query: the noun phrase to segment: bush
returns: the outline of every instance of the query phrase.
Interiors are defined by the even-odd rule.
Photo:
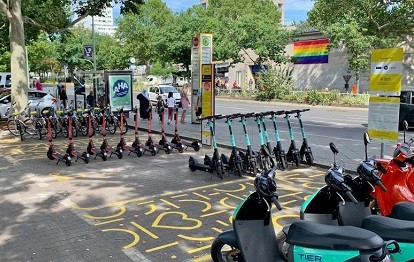
[[[259,89],[255,97],[257,100],[268,101],[275,99],[282,99],[291,93],[293,89],[293,82],[291,78],[291,74],[292,70],[289,68],[284,68],[278,67],[276,68],[269,66],[267,70],[259,73],[258,82]]]

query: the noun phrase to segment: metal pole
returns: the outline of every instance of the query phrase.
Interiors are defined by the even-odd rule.
[[[385,143],[381,142],[381,147],[380,158],[383,159],[384,157],[384,144]]]
[[[98,101],[97,92],[97,88],[98,84],[97,83],[97,79],[95,79],[95,74],[97,69],[96,62],[96,48],[95,31],[94,20],[94,16],[92,16],[92,33],[93,51],[93,69],[94,71],[92,75],[93,77],[93,91],[94,93],[95,101]],[[85,88],[85,95],[87,91],[85,86]],[[85,103],[85,108],[86,106],[86,101],[84,101]]]

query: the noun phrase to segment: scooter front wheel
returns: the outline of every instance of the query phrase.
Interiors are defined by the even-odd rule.
[[[284,170],[287,168],[287,164],[286,155],[280,155],[279,158],[281,169]]]
[[[294,154],[293,156],[293,160],[297,168],[298,167],[300,166],[300,158],[299,154]]]
[[[313,155],[311,152],[305,152],[305,160],[308,165],[312,165],[314,160]]]
[[[226,262],[245,261],[243,260],[242,259],[242,255],[239,249],[235,248],[224,243],[218,238],[216,238],[213,242],[211,248],[211,256],[213,261],[216,262]]]

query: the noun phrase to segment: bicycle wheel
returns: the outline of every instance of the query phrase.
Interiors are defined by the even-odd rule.
[[[113,118],[109,118],[109,122],[108,120],[107,125],[108,130],[111,134],[115,134],[116,130],[116,125]]]
[[[7,124],[7,128],[10,133],[15,136],[19,136],[20,134],[20,133],[16,124],[15,120],[8,120]]]

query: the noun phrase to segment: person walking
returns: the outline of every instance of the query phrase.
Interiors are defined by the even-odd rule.
[[[173,120],[173,115],[175,104],[175,100],[173,96],[173,92],[169,92],[168,95],[167,101],[168,111],[168,124],[171,124]]]
[[[60,92],[60,97],[59,97],[61,101],[61,105],[63,105],[63,109],[64,107],[66,110],[67,103],[67,99],[68,99],[65,86],[63,86]]]
[[[182,88],[180,92],[181,99],[180,100],[182,108],[181,121],[179,121],[183,124],[186,123],[186,113],[190,104],[189,97],[188,99],[187,92],[187,85],[185,84]]]
[[[159,117],[159,123],[161,124],[163,116],[164,116],[164,112],[166,105],[166,104],[161,95],[158,95],[157,98],[157,103],[156,107],[157,113]]]
[[[89,94],[86,98],[88,106],[93,107],[95,106],[95,97],[92,90],[91,90]]]
[[[150,100],[149,95],[146,89],[144,89],[141,93],[137,95],[137,99],[139,100],[140,104],[140,117],[143,119],[147,119],[149,118],[149,114],[148,110],[150,106]]]
[[[39,79],[37,79],[35,85],[37,90],[42,91],[43,90],[43,86]]]

